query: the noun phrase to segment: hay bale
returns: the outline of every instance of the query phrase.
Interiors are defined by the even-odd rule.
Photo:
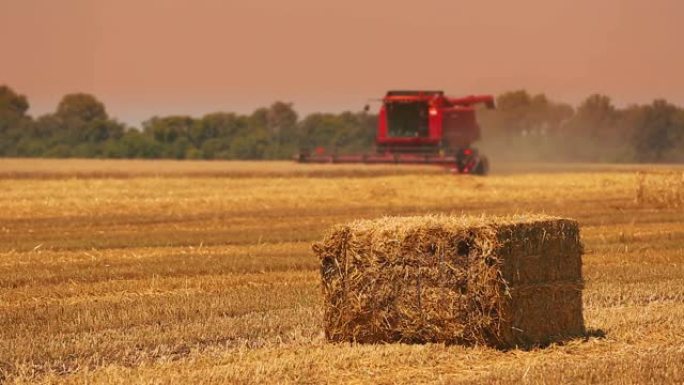
[[[313,249],[320,259],[324,296],[324,330],[329,341],[352,341],[364,343],[391,342],[423,343],[438,342],[470,345],[483,344],[504,348],[508,347],[537,345],[583,334],[581,260],[582,248],[577,221],[545,216],[518,216],[502,218],[435,216],[420,217],[390,217],[377,220],[364,220],[333,228],[321,243],[314,244]]]

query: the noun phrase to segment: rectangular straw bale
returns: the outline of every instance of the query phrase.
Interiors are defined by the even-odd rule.
[[[578,223],[572,220],[545,216],[526,216],[505,217],[458,217],[450,216],[394,217],[359,221],[333,228],[322,241],[312,246],[320,259],[324,298],[324,329],[328,341],[383,342],[482,344],[504,348],[508,347],[537,345],[583,334],[581,257],[582,253]]]

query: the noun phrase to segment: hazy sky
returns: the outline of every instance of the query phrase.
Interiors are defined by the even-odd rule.
[[[278,99],[293,102],[300,112],[358,110],[371,98],[380,97],[389,88],[438,88],[453,94],[492,93],[521,88],[546,93],[554,99],[575,103],[594,91],[609,94],[620,104],[647,102],[659,96],[684,105],[684,0],[430,0],[414,1],[386,0],[296,0],[248,1],[226,0],[0,0],[0,81],[29,97],[33,115],[53,110],[62,94],[78,91],[93,93],[105,103],[111,115],[133,124],[156,114],[186,113],[197,115],[216,110],[247,112]]]

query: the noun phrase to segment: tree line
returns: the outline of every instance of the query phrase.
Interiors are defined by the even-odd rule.
[[[302,148],[323,146],[340,151],[365,151],[372,145],[376,117],[362,112],[324,113],[313,113],[300,120],[291,103],[275,102],[269,107],[259,108],[249,115],[230,112],[216,112],[197,118],[184,115],[153,117],[143,122],[140,128],[128,127],[107,114],[104,104],[91,95],[80,93],[64,95],[54,112],[34,118],[27,114],[29,104],[26,98],[6,86],[0,86],[0,156],[15,157],[146,158],[203,159],[275,159],[290,158]]]
[[[199,159],[288,159],[302,149],[312,149],[320,146],[339,153],[365,152],[372,151],[377,115],[362,112],[314,113],[300,118],[291,103],[277,102],[248,114],[217,112],[198,117],[182,115],[156,116],[144,121],[139,128],[130,127],[109,116],[103,103],[92,95],[80,93],[64,95],[54,112],[35,117],[28,115],[29,103],[26,97],[5,86],[0,86],[0,157],[150,158]],[[505,92],[498,96],[496,110],[479,110],[478,118],[483,129],[482,147],[493,156],[525,160],[562,160],[628,162],[634,161],[647,162],[684,161],[684,109],[663,100],[656,100],[649,104],[619,108],[605,95],[591,95],[577,107],[549,100],[544,94],[533,95],[524,90]]]
[[[551,101],[543,94],[532,95],[523,90],[504,93],[497,97],[497,111],[481,111],[479,118],[485,133],[491,140],[485,144],[496,151],[518,158],[604,162],[684,162],[684,109],[662,99],[656,99],[651,104],[639,105],[635,104],[622,108],[617,108],[608,96],[597,94],[590,95],[576,109],[568,104]]]

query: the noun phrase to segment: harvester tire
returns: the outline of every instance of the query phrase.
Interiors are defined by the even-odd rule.
[[[473,169],[472,174],[477,175],[484,176],[488,174],[489,172],[489,163],[487,157],[483,156],[481,156],[479,161],[475,168]]]

